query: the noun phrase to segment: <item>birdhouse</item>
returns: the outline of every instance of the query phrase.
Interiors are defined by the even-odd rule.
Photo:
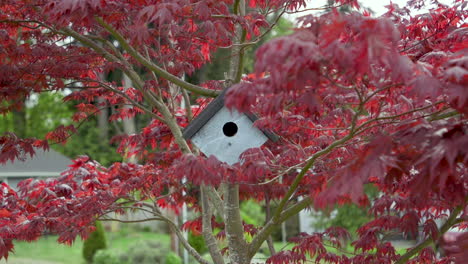
[[[225,90],[206,107],[183,131],[183,135],[185,139],[191,139],[192,143],[198,147],[206,156],[214,155],[219,160],[227,163],[231,165],[239,161],[240,155],[246,150],[250,148],[261,147],[268,139],[275,141],[278,139],[276,135],[268,131],[257,129],[253,124],[258,117],[250,113],[240,113],[235,110],[228,110],[224,105]]]

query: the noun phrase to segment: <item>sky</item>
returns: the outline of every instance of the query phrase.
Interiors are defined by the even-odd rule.
[[[405,6],[408,0],[391,0],[393,1],[387,0],[359,0],[359,3],[364,7],[365,7],[369,8],[375,12],[374,16],[379,16],[386,12],[387,9],[384,7],[390,4],[390,2],[397,4],[401,7]],[[308,0],[307,3],[307,8],[320,7],[321,7],[327,4],[327,0]],[[301,13],[289,16],[290,20],[291,19],[302,16],[307,14],[307,12],[303,12]],[[451,0],[439,0],[439,2],[443,3],[448,4],[452,2]]]

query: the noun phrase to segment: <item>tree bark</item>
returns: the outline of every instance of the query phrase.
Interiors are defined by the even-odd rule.
[[[98,121],[98,124],[99,136],[102,142],[108,142],[109,138],[109,119],[108,121],[109,114],[109,110],[107,106],[105,99],[102,97],[98,97],[96,101],[97,101],[98,107],[101,108],[101,109],[97,117]],[[101,73],[99,76],[100,80],[104,81],[105,80],[105,76]],[[106,107],[103,107],[103,105],[106,105]]]
[[[265,225],[270,221],[271,217],[271,206],[270,199],[269,195],[266,195],[265,200],[265,206],[266,214],[265,219],[266,217]],[[272,255],[276,254],[272,237],[269,235],[267,239],[267,242],[270,253]]]
[[[227,240],[228,241],[229,257],[232,264],[250,264],[250,258],[248,255],[247,244],[244,238],[244,230],[241,215],[240,217],[239,196],[239,185],[235,184],[227,183],[226,186],[224,201],[225,220],[225,228]]]
[[[211,223],[212,213],[211,207],[209,203],[208,193],[210,190],[204,185],[201,186],[201,194],[202,216],[202,234],[211,257],[215,264],[224,264],[224,260],[219,250],[218,244],[214,236],[213,237],[213,232]]]
[[[225,183],[224,199],[225,229],[228,244],[230,264],[249,264],[251,259],[248,253],[248,245],[244,238],[244,229],[242,219],[240,214],[239,197],[239,184]],[[243,48],[235,44],[231,50],[231,56],[229,76],[230,82],[235,83],[239,82],[242,74],[243,62]],[[234,13],[241,15],[245,15],[245,0],[236,0],[234,4]],[[236,25],[236,29],[234,43],[239,44],[243,42],[245,33],[240,25]]]
[[[136,132],[135,118],[126,118],[122,120],[123,125],[124,133],[128,135],[135,134]],[[125,89],[132,87],[132,82],[129,77],[125,74],[123,74],[123,85]],[[134,163],[138,162],[136,156],[134,156],[128,157],[126,154],[125,160],[129,162]],[[124,108],[129,108],[132,106],[129,106],[125,105]]]

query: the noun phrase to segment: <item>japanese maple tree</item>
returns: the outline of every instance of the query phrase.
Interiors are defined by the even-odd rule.
[[[290,250],[275,252],[273,246],[267,263],[303,263],[309,260],[335,263],[466,263],[468,259],[468,237],[465,233],[452,240],[441,239],[451,227],[467,228],[468,174],[468,35],[466,1],[455,1],[449,6],[436,1],[410,0],[407,7],[388,5],[388,12],[377,18],[360,9],[356,0],[335,0],[335,7],[346,4],[352,7],[352,12],[340,13],[333,7],[324,7],[321,15],[303,16],[293,34],[271,40],[257,49],[254,73],[242,73],[245,51],[264,38],[282,15],[313,7],[314,1],[293,0],[2,0],[0,4],[0,112],[5,113],[21,107],[30,94],[72,90],[64,100],[76,102],[76,113],[72,116],[77,125],[109,105],[116,110],[109,120],[114,121],[146,114],[152,121],[136,134],[117,138],[122,155],[136,155],[140,163],[118,163],[105,167],[88,157],[80,155],[60,178],[22,181],[16,191],[2,182],[0,193],[0,257],[7,258],[14,248],[13,240],[35,241],[46,231],[58,234],[60,243],[72,243],[77,236],[88,237],[96,220],[112,220],[112,212],[123,213],[129,209],[146,211],[154,216],[140,221],[164,221],[174,229],[182,244],[199,263],[249,263],[264,242],[271,244],[270,234],[285,220],[310,207],[322,209],[346,202],[369,206],[373,220],[359,227],[352,254],[329,253],[325,245],[344,249],[350,234],[344,228],[332,227],[321,233],[302,234],[291,240],[296,245]],[[205,105],[227,87],[226,102],[230,109],[257,113],[261,118],[255,123],[259,128],[273,130],[281,139],[244,152],[241,162],[231,166],[200,153],[182,137],[182,130]],[[19,138],[12,132],[0,136],[0,164],[33,155],[36,149],[48,149],[50,143],[64,142],[77,129],[73,125],[59,127],[41,139]],[[188,83],[183,78],[209,62],[213,52],[220,48],[232,50],[225,62],[231,66],[225,80],[212,80],[199,84]],[[244,224],[240,214],[239,201],[253,198],[267,207],[266,221],[256,226]],[[382,236],[388,231],[416,234],[420,226],[424,237],[421,243],[402,255]],[[181,233],[188,228],[200,232],[206,242],[211,258],[205,259],[191,247]],[[200,216],[180,226],[162,213],[162,208],[178,212],[184,203]],[[120,71],[126,76],[122,82],[108,82],[101,76],[111,71]],[[381,195],[370,200],[362,190],[365,184],[376,186]],[[437,257],[433,245],[445,247],[446,257]],[[218,240],[225,240],[228,248],[222,248]],[[436,219],[443,219],[443,226],[436,225]],[[269,205],[278,203],[273,211]]]

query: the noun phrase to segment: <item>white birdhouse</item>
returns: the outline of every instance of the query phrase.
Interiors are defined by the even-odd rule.
[[[250,148],[260,147],[269,139],[273,141],[277,141],[277,136],[270,132],[261,130],[253,126],[253,124],[257,117],[250,113],[243,114],[234,110],[230,111],[224,105],[224,100],[225,90],[220,95],[211,102],[184,130],[183,135],[185,139],[189,139],[207,156],[213,155],[219,160],[227,163],[231,165],[239,161],[240,155],[246,150]]]

